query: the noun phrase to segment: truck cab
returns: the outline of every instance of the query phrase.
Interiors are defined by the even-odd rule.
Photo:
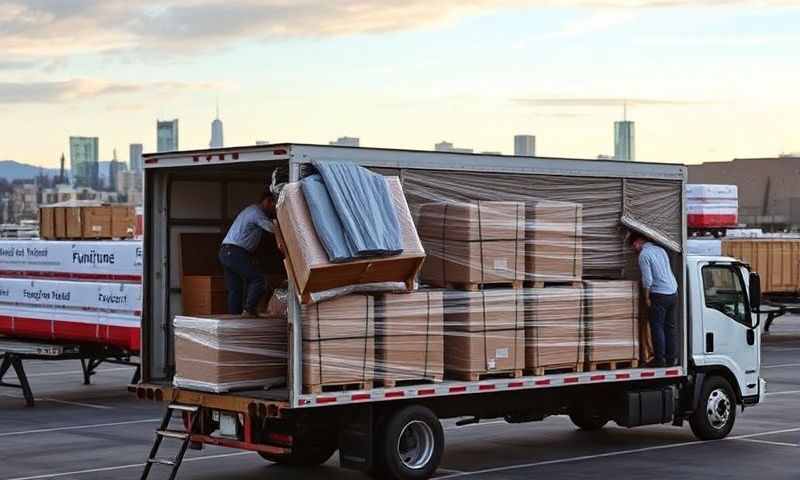
[[[751,271],[749,266],[734,258],[713,256],[691,256],[687,258],[688,309],[690,330],[689,341],[690,370],[694,378],[693,414],[690,418],[693,430],[702,438],[722,438],[731,430],[736,404],[743,406],[754,405],[763,399],[766,384],[760,377],[760,350],[761,328],[759,315],[760,303],[760,280],[757,273]]]

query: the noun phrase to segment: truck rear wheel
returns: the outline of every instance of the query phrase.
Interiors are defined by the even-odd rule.
[[[413,480],[430,478],[435,472],[441,460],[444,447],[444,434],[441,424],[436,416],[429,408],[417,405],[412,405],[394,412],[387,420],[384,425],[382,438],[378,440],[376,478],[391,478],[397,480]]]
[[[696,437],[702,440],[715,440],[724,438],[729,434],[734,425],[736,414],[736,398],[730,383],[724,378],[717,376],[707,378],[703,385],[699,403],[689,420],[691,428]]]

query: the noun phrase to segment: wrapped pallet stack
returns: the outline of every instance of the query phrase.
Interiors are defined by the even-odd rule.
[[[588,368],[592,370],[614,369],[626,367],[637,368],[639,359],[639,283],[631,281],[585,281],[584,286],[584,318],[586,359]]]
[[[525,205],[519,202],[503,202],[478,201],[474,202],[442,202],[420,205],[418,220],[418,230],[428,256],[421,273],[421,281],[436,287],[447,287],[463,289],[475,289],[484,285],[514,285],[519,289],[525,273]]]
[[[445,370],[449,378],[474,381],[498,374],[514,378],[521,376],[525,367],[524,336],[524,308],[521,290],[505,289],[488,289],[477,291],[447,291],[444,298],[445,306]]]
[[[549,287],[545,288],[524,289],[523,293],[525,308],[525,364],[526,372],[532,375],[539,375],[556,372],[582,372],[584,363],[583,289],[579,288]]]
[[[242,318],[238,316],[221,315],[212,317],[177,316],[174,321],[176,370],[173,382],[178,387],[219,393],[244,389],[261,388],[285,383],[287,368],[287,324],[284,318]]]
[[[139,352],[142,300],[141,278],[142,266],[142,246],[140,242],[126,241],[107,242],[99,241],[28,241],[6,240],[0,243],[0,334],[21,338],[63,342],[87,343],[133,352]]]
[[[389,387],[416,382],[440,382],[444,377],[444,339],[443,332],[444,314],[443,291],[423,291],[408,293],[379,295],[376,299],[376,377],[384,386]]]
[[[525,280],[537,286],[544,286],[544,282],[579,282],[582,277],[583,264],[582,241],[582,205],[574,203],[545,201],[530,201],[525,204],[526,215],[525,234]]]

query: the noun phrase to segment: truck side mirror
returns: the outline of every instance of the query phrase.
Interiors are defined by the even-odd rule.
[[[761,302],[761,290],[760,277],[757,272],[751,272],[749,275],[749,292],[750,306],[752,311],[756,312],[760,310]]]

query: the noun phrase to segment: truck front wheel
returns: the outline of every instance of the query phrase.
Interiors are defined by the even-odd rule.
[[[736,398],[732,388],[727,380],[717,375],[706,379],[702,387],[699,403],[689,419],[691,428],[696,437],[702,440],[714,440],[721,439],[727,436],[733,427],[736,415]]]
[[[401,409],[393,413],[385,422],[382,435],[377,448],[377,469],[374,473],[383,478],[391,478],[397,480],[413,480],[430,478],[435,472],[441,460],[444,447],[444,434],[441,424],[436,416],[429,408],[417,405],[413,405]]]

